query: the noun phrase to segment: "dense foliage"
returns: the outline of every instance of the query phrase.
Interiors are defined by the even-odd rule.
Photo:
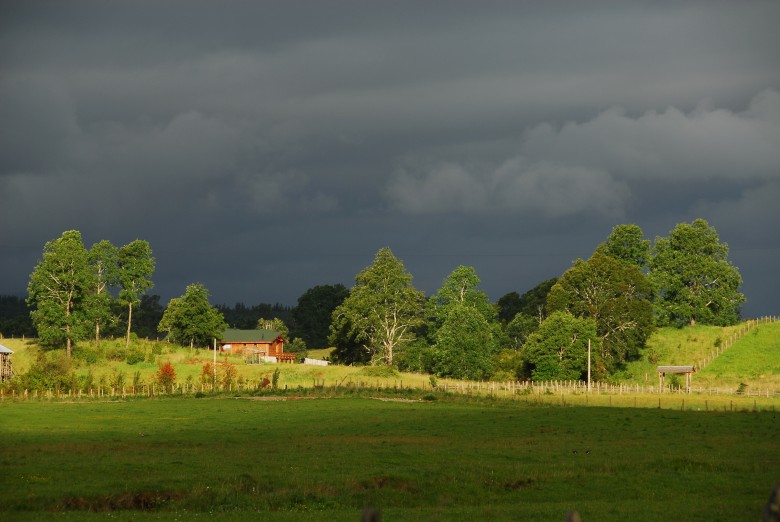
[[[213,339],[220,338],[222,333],[227,327],[221,312],[209,304],[209,292],[203,284],[197,283],[188,286],[184,295],[178,298],[171,299],[160,322],[159,330],[168,333],[171,340],[183,345],[188,344],[192,346],[209,346]]]
[[[356,283],[343,303],[334,310],[332,330],[334,340],[338,340],[338,336],[342,331],[361,344],[373,363],[393,365],[396,352],[402,349],[416,338],[415,330],[423,323],[422,309],[424,301],[424,294],[412,286],[412,276],[406,270],[402,262],[395,257],[389,248],[382,248],[377,253],[373,264],[362,271],[356,277]]]
[[[648,276],[655,295],[654,303],[659,325],[678,325],[698,323],[716,325],[734,325],[739,318],[741,304],[746,300],[739,290],[742,280],[740,273],[728,260],[729,245],[720,242],[716,230],[703,219],[698,219],[690,224],[678,224],[670,233],[668,238],[657,238],[653,250],[653,255]]]
[[[592,319],[596,326],[596,331],[601,347],[601,359],[608,371],[618,370],[627,362],[637,358],[654,327],[649,283],[644,275],[635,264],[625,263],[597,251],[588,261],[576,260],[573,265],[552,288],[548,298],[548,311],[567,311],[577,317]]]
[[[142,337],[157,337],[161,331],[180,344],[206,345],[226,328],[270,328],[281,331],[290,342],[286,348],[304,357],[309,349],[332,348],[330,360],[344,364],[373,364],[455,378],[484,379],[532,378],[582,378],[584,342],[592,341],[594,374],[602,378],[613,375],[641,356],[648,338],[656,326],[695,324],[729,325],[737,322],[744,297],[739,291],[742,276],[728,261],[728,248],[704,219],[676,225],[667,238],[644,239],[641,228],[633,224],[617,225],[588,260],[577,259],[563,275],[542,281],[524,293],[509,292],[493,303],[479,287],[480,280],[474,267],[458,266],[443,281],[440,289],[428,297],[412,286],[412,276],[388,247],[378,250],[372,264],[357,274],[351,290],[340,284],[314,286],[300,296],[296,307],[262,304],[212,307],[204,285],[189,285],[184,295],[161,307],[159,296],[142,295],[150,287],[154,262],[148,242],[137,240],[118,249],[105,240],[85,249],[79,231],[69,231],[45,245],[43,258],[30,276],[28,305],[14,313],[29,313],[43,345],[73,347],[76,342],[93,336],[97,348],[102,335],[116,335],[125,324],[126,349],[119,359],[129,357],[130,331]],[[18,331],[22,321],[0,316],[3,333]]]

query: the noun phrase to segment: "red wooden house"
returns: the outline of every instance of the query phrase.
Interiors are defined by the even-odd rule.
[[[220,351],[238,354],[251,354],[261,357],[275,357],[278,362],[293,362],[297,356],[293,353],[284,353],[284,343],[288,342],[277,330],[261,329],[246,330],[236,329],[226,329],[222,335],[222,339],[218,341]]]

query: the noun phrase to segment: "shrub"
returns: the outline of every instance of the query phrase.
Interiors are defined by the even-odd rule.
[[[125,361],[127,357],[127,351],[125,347],[121,345],[115,344],[108,347],[106,351],[106,359],[113,361]]]
[[[170,361],[169,361],[159,365],[159,369],[156,375],[157,383],[167,391],[172,393],[176,380],[176,375],[175,370]]]
[[[118,370],[120,371],[114,370],[112,376],[110,383],[111,386],[119,391],[125,386],[126,380],[126,375],[124,371]]]
[[[135,347],[127,351],[126,357],[126,361],[129,365],[133,365],[145,361],[145,353],[141,348]]]
[[[236,379],[237,371],[234,364],[229,362],[225,362],[221,369],[221,377],[220,381],[223,387],[229,387],[233,385]]]
[[[278,384],[280,373],[280,369],[276,368],[272,376],[272,389],[276,390],[278,388]]]
[[[207,362],[203,365],[200,376],[201,382],[205,384],[213,381],[214,377],[214,367],[211,362]]]

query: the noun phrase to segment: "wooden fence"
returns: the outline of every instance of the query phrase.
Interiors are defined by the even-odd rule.
[[[711,353],[703,360],[697,362],[696,366],[698,370],[703,369],[712,362],[740,339],[746,335],[754,328],[762,324],[772,323],[777,322],[780,318],[773,316],[767,316],[761,318],[748,320],[741,324],[738,330],[718,346],[714,347]]]

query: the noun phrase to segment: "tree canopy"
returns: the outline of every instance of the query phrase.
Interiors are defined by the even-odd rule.
[[[588,339],[596,340],[596,322],[590,318],[579,318],[566,311],[554,311],[542,322],[538,330],[529,336],[521,351],[524,372],[534,380],[579,380],[586,376],[587,368]],[[598,351],[592,345],[592,351],[598,355]]]
[[[349,290],[341,284],[333,285],[319,285],[309,289],[297,299],[297,306],[292,313],[294,320],[294,332],[306,342],[307,346],[314,348],[324,348],[328,346],[329,327],[331,322],[333,312],[346,298],[349,294]]]
[[[92,290],[90,294],[89,314],[94,324],[96,346],[100,343],[101,326],[105,326],[114,322],[115,317],[110,309],[114,299],[110,292],[111,288],[117,286],[119,282],[118,248],[107,240],[102,240],[91,247],[88,253],[89,267],[92,273]]]
[[[742,281],[739,270],[728,262],[729,245],[720,242],[717,231],[702,219],[697,219],[690,224],[680,223],[672,230],[667,238],[656,238],[653,250],[653,256],[648,275],[655,297],[655,310],[659,325],[678,325],[699,323],[715,325],[732,325],[739,320],[741,306],[746,297],[738,291]]]
[[[211,340],[220,337],[222,333],[227,327],[222,313],[209,303],[209,292],[203,284],[198,283],[187,286],[184,295],[178,298],[171,299],[161,319],[158,329],[169,334],[172,340],[181,344],[208,346]]]
[[[360,343],[370,356],[372,363],[393,365],[396,351],[415,339],[415,329],[423,323],[424,294],[412,286],[412,276],[406,270],[402,262],[395,257],[390,249],[386,247],[377,252],[373,264],[361,271],[356,277],[356,283],[343,303],[334,310],[331,328],[334,344],[345,338],[351,338]]]
[[[85,337],[89,323],[86,311],[82,304],[93,288],[94,278],[89,269],[88,254],[79,231],[71,230],[63,233],[61,237],[46,243],[43,250],[43,257],[31,274],[28,286],[28,304],[36,308],[31,315],[42,344],[53,346],[65,344],[68,357],[72,354],[73,342]]]
[[[595,251],[607,255],[623,263],[637,266],[638,268],[642,269],[647,266],[650,260],[650,241],[645,239],[642,231],[640,227],[634,224],[623,224],[615,226],[612,232],[605,242],[600,244]]]
[[[500,328],[497,322],[497,310],[490,302],[486,293],[478,288],[480,280],[474,268],[461,265],[445,278],[440,289],[428,299],[428,334],[433,346],[433,371],[441,376],[480,379],[489,377],[492,367],[492,357],[498,350]]]
[[[644,275],[634,263],[623,263],[612,257],[596,251],[588,261],[576,260],[573,265],[552,288],[548,298],[548,311],[567,311],[578,317],[590,318],[595,322],[601,346],[601,357],[609,371],[618,369],[627,361],[637,358],[654,327],[649,283]]]
[[[118,276],[121,287],[119,294],[119,301],[127,306],[128,313],[127,326],[126,345],[129,346],[132,321],[132,315],[133,307],[140,302],[140,296],[153,287],[152,276],[155,269],[155,262],[149,242],[142,240],[136,240],[118,249],[118,265],[119,269]]]

